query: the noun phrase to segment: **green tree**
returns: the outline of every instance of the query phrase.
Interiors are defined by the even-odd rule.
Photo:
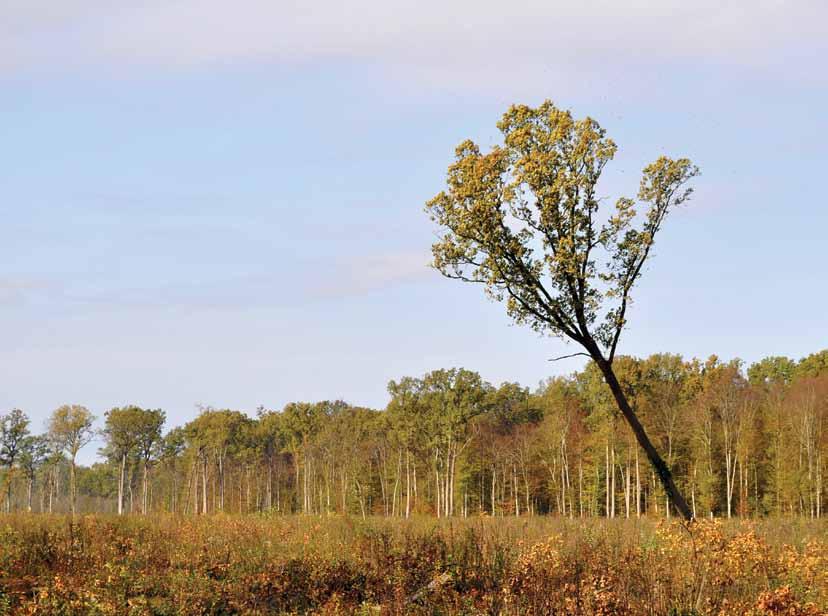
[[[666,451],[666,462],[674,474],[687,476],[687,456],[681,456],[688,448],[688,404],[696,392],[694,388],[696,365],[686,363],[680,355],[661,353],[652,355],[640,363],[641,373],[638,382],[639,395],[636,409],[653,436],[662,446],[662,451]],[[668,518],[670,514],[669,501],[665,510]]]
[[[542,466],[546,469],[551,492],[560,514],[574,517],[576,505],[574,486],[577,482],[577,504],[579,515],[583,515],[584,482],[583,475],[582,445],[575,437],[581,422],[582,406],[571,383],[565,378],[551,378],[542,384],[536,395],[537,402],[543,409],[543,419],[539,426],[540,458]]]
[[[401,448],[404,456],[405,480],[405,505],[404,514],[407,519],[417,507],[417,460],[424,452],[425,431],[423,423],[424,411],[422,396],[423,392],[423,380],[410,377],[404,377],[397,381],[390,381],[386,387],[391,398],[386,410],[389,417],[389,424],[394,432],[395,439]]]
[[[264,509],[269,510],[274,509],[281,510],[280,488],[280,457],[285,446],[282,441],[281,414],[273,411],[268,411],[261,407],[257,412],[256,433],[263,460],[267,470],[264,500]],[[275,486],[276,490],[274,495],[274,472],[275,474]]]
[[[638,213],[635,200],[621,197],[611,213],[605,213],[596,189],[603,170],[616,153],[616,145],[593,118],[577,119],[548,101],[536,108],[520,105],[509,108],[498,125],[505,142],[484,155],[476,144],[468,140],[457,146],[455,162],[448,169],[447,188],[426,204],[426,211],[445,232],[433,246],[434,266],[447,277],[483,284],[490,298],[506,301],[507,312],[517,323],[526,324],[538,331],[575,341],[601,370],[617,404],[675,506],[687,520],[693,515],[673,479],[669,468],[651,442],[615,375],[613,362],[631,301],[631,294],[667,214],[692,194],[686,183],[699,173],[687,158],[673,159],[663,156],[645,168],[637,196],[645,211]]]
[[[124,509],[124,497],[127,460],[134,453],[138,438],[137,431],[137,425],[142,409],[136,406],[128,406],[119,408],[113,408],[105,413],[105,424],[102,433],[106,442],[106,447],[101,452],[117,461],[119,465],[118,494],[117,513],[122,516]]]
[[[776,383],[789,384],[793,378],[797,368],[796,363],[786,357],[778,356],[771,356],[763,359],[751,365],[748,370],[748,378],[751,384],[758,385],[770,385]]]
[[[493,387],[483,381],[478,373],[461,369],[435,370],[425,375],[422,380],[422,398],[429,443],[432,453],[436,487],[436,510],[439,516],[453,516],[455,509],[455,488],[457,473],[457,462],[472,439],[471,420],[483,412]]]
[[[46,460],[49,454],[49,446],[48,439],[42,435],[31,435],[25,437],[21,444],[19,459],[19,465],[23,472],[27,483],[27,511],[32,512],[32,497],[35,480],[38,472]]]
[[[374,443],[378,438],[379,413],[371,409],[359,407],[353,407],[343,412],[348,420],[349,431],[342,438],[344,462],[344,473],[348,484],[352,485],[354,493],[359,505],[362,517],[365,518],[374,491],[370,481],[372,449]]]
[[[76,510],[76,457],[79,450],[91,441],[94,436],[92,426],[95,418],[88,409],[79,405],[63,405],[54,411],[49,421],[49,434],[56,444],[69,455],[70,463],[70,502],[71,512],[74,517]]]
[[[281,413],[280,430],[280,439],[291,456],[294,465],[296,505],[298,509],[301,494],[301,509],[303,513],[312,513],[314,492],[313,483],[315,468],[316,438],[322,429],[326,419],[348,406],[342,401],[325,401],[317,403],[293,402],[286,405]]]
[[[809,355],[801,360],[796,367],[796,372],[798,376],[805,376],[816,377],[824,374],[828,374],[828,349]]]
[[[149,476],[154,457],[160,444],[162,436],[162,430],[167,417],[162,409],[142,409],[137,417],[136,430],[136,438],[137,451],[142,463],[142,513],[147,514],[149,505],[148,498]]]
[[[184,428],[180,427],[176,427],[169,431],[162,439],[159,445],[159,459],[162,465],[169,473],[168,477],[170,482],[169,497],[169,511],[176,513],[178,508],[179,468],[181,460],[186,449],[186,436]]]
[[[6,467],[5,481],[6,485],[6,511],[10,512],[11,508],[13,469],[21,450],[22,445],[29,432],[28,428],[30,420],[22,410],[14,409],[7,414],[0,416],[0,463]]]
[[[252,420],[240,412],[227,409],[221,410],[205,408],[196,419],[186,425],[187,438],[197,447],[202,465],[202,480],[203,484],[202,501],[203,512],[207,513],[207,461],[211,456],[216,465],[218,484],[218,510],[223,511],[225,506],[226,484],[226,464],[228,456],[233,453],[241,442],[240,438],[244,431],[245,425]]]
[[[77,478],[78,492],[87,497],[91,497],[99,502],[105,502],[109,501],[115,493],[117,480],[115,470],[112,465],[105,463],[97,462],[88,467],[79,466],[77,470]]]

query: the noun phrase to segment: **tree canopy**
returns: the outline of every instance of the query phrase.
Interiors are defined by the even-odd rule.
[[[693,191],[686,184],[700,172],[688,159],[662,156],[644,168],[636,198],[618,197],[613,208],[606,208],[598,187],[603,170],[616,154],[616,145],[593,118],[577,119],[548,100],[536,108],[523,105],[510,106],[498,124],[504,142],[485,153],[471,140],[464,141],[455,150],[455,162],[448,167],[446,189],[426,203],[426,210],[441,229],[440,239],[432,246],[434,266],[447,277],[482,284],[490,298],[505,302],[509,317],[541,333],[555,335],[578,343],[600,368],[619,407],[670,496],[685,517],[691,519],[691,510],[672,480],[670,470],[650,440],[619,385],[612,366],[632,298],[632,289],[641,275],[657,235],[670,211],[687,201]]]

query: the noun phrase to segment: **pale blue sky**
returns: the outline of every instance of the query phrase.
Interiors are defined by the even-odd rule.
[[[622,351],[642,355],[659,351],[756,359],[769,354],[803,355],[828,346],[825,234],[828,215],[823,196],[828,98],[824,2],[695,2],[510,2],[322,2],[153,0],[111,3],[94,0],[5,0],[0,6],[0,203],[2,208],[0,282],[0,409],[24,408],[39,429],[52,409],[62,403],[83,403],[100,416],[109,407],[130,403],[165,408],[174,425],[191,419],[197,403],[253,411],[259,403],[274,409],[291,400],[337,398],[381,408],[388,380],[441,367],[464,366],[495,382],[513,379],[532,386],[546,376],[579,368],[580,359],[550,365],[546,358],[572,351],[561,343],[509,325],[501,306],[485,301],[479,288],[448,281],[426,267],[434,231],[423,212],[423,202],[440,190],[455,145],[468,136],[487,146],[497,142],[496,120],[510,102],[538,103],[545,98],[599,119],[619,145],[619,156],[607,172],[606,197],[635,193],[640,169],[661,153],[690,156],[702,169],[693,204],[669,220],[639,291]]]

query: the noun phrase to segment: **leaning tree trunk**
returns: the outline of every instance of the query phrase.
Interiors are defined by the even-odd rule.
[[[601,370],[621,412],[630,426],[639,444],[645,452],[671,502],[686,520],[692,520],[693,515],[683,496],[676,486],[669,468],[653,445],[628,401],[614,372],[611,365],[600,355],[595,360]]]

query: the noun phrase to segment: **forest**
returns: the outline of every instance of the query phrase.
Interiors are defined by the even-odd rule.
[[[130,406],[110,409],[97,418],[83,406],[67,405],[54,410],[44,434],[36,434],[25,412],[16,408],[0,415],[0,460],[4,511],[207,514],[265,512],[397,517],[539,516],[630,518],[643,516],[672,517],[676,512],[618,412],[600,371],[591,363],[571,376],[550,378],[533,389],[517,383],[491,384],[467,369],[444,369],[388,382],[389,403],[385,409],[364,408],[341,401],[293,402],[278,411],[260,407],[254,418],[236,410],[205,407],[195,419],[183,426],[167,427],[165,410]],[[828,463],[828,349],[797,360],[772,356],[747,366],[738,359],[685,360],[677,354],[656,354],[646,358],[616,357],[614,367],[627,395],[691,505],[694,517],[825,516]],[[92,466],[77,465],[77,453],[95,438],[103,444]]]

